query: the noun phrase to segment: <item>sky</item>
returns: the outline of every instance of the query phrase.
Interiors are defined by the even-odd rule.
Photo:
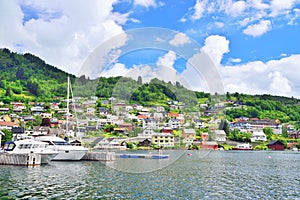
[[[300,25],[300,0],[294,0],[183,0],[91,0],[87,1],[71,0],[60,1],[56,0],[47,1],[31,0],[26,1],[16,0],[8,1],[0,0],[0,48],[8,48],[15,52],[22,53],[28,52],[37,55],[48,63],[68,72],[79,76],[83,74],[92,78],[100,76],[115,76],[122,75],[134,77],[141,76],[147,81],[154,77],[174,82],[178,80],[190,89],[213,92],[217,91],[246,93],[251,94],[267,94],[300,97]]]

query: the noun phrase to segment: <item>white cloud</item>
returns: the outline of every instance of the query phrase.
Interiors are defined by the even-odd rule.
[[[241,62],[241,59],[239,58],[232,58],[231,57],[230,62],[237,63]]]
[[[222,22],[216,22],[214,23],[216,27],[217,25],[218,28],[222,28],[226,25]]]
[[[147,8],[150,7],[156,7],[157,6],[155,2],[155,0],[134,0],[134,5],[143,6]]]
[[[269,87],[271,95],[272,94],[285,95],[290,95],[292,91],[292,89],[288,79],[281,74],[280,72],[276,71],[272,72],[271,71],[268,75],[268,77],[271,81]]]
[[[300,97],[300,85],[298,80],[300,75],[299,67],[300,59],[300,55],[293,55],[291,56],[282,58],[278,60],[271,60],[265,63],[260,61],[250,62],[245,64],[241,64],[233,66],[226,66],[219,68],[221,75],[223,79],[223,83],[226,91],[233,92],[238,92],[250,94],[268,94]]]
[[[101,77],[109,77],[124,76],[122,75],[127,74],[130,70],[131,69],[127,69],[125,65],[122,63],[116,63],[108,70],[103,71],[103,74],[102,72]]]
[[[224,54],[229,52],[229,40],[228,40],[223,36],[215,35],[211,35],[205,39],[205,44],[203,48],[202,47],[202,51],[206,52],[211,58],[215,64],[215,65],[219,65],[222,59]]]
[[[243,1],[239,1],[232,3],[228,9],[227,11],[230,15],[234,16],[238,16],[243,14],[243,13],[246,8],[246,3]]]
[[[262,3],[262,0],[251,0],[250,3],[252,6],[253,7],[260,10],[268,9],[270,6],[268,4],[264,3]]]
[[[173,39],[169,41],[170,44],[174,46],[180,46],[186,44],[191,43],[191,40],[186,36],[187,35],[183,33],[179,33],[175,35]]]
[[[208,1],[209,0],[197,0],[195,5],[194,8],[194,14],[192,15],[192,19],[195,20],[197,20],[201,18],[205,10],[205,7]]]
[[[244,34],[249,35],[255,37],[262,35],[268,31],[271,30],[272,26],[271,28],[271,22],[268,20],[263,20],[261,21],[257,24],[249,25],[243,32]]]
[[[42,58],[48,63],[56,66],[68,72],[76,74],[87,56],[99,45],[103,42],[116,35],[123,33],[123,28],[119,25],[127,22],[128,14],[119,14],[113,12],[113,5],[117,0],[95,1],[64,1],[62,2],[57,0],[49,1],[37,1],[33,0],[21,4],[25,7],[33,8],[38,12],[61,13],[53,18],[43,18],[31,19],[23,24],[23,20],[24,14],[21,9],[19,1],[0,1],[0,11],[1,15],[0,20],[1,25],[0,34],[1,37],[0,42],[0,47],[8,47],[14,51],[19,50],[32,53]],[[19,47],[15,46],[19,43]]]
[[[158,61],[156,63],[157,66],[160,67],[166,67],[173,68],[173,66],[177,58],[176,54],[175,52],[170,50],[169,52],[168,50],[168,53],[161,57],[159,57]]]
[[[288,14],[293,7],[293,6],[296,1],[294,0],[274,0],[271,2],[271,6],[272,14],[271,12],[270,16],[275,17],[280,14]]]
[[[265,11],[260,11],[249,17],[247,17],[240,21],[239,23],[242,27],[247,26],[247,25],[256,21],[259,21],[268,15],[267,14]]]

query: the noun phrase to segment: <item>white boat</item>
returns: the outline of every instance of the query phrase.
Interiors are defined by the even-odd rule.
[[[35,138],[35,140],[45,142],[49,144],[49,147],[53,148],[59,153],[51,160],[59,160],[61,161],[66,160],[81,160],[84,155],[88,152],[88,149],[83,147],[84,146],[73,146],[69,143],[63,139],[59,137],[53,136],[39,136]]]
[[[235,147],[232,147],[232,150],[253,150],[252,146],[248,143],[242,143],[244,144],[239,144]]]
[[[50,147],[50,149],[48,143],[43,142],[34,140],[35,139],[25,139],[23,140],[14,141],[10,142],[6,142],[4,145],[3,151],[8,153],[15,154],[26,154],[33,153],[40,154],[41,156],[41,163],[44,164],[49,164],[49,163],[54,157],[58,155],[59,152]]]

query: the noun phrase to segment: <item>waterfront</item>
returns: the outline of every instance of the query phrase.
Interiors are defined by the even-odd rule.
[[[299,172],[300,164],[300,152],[259,152],[255,151],[251,152],[233,151],[213,151],[203,157],[203,152],[199,151],[192,151],[191,157],[185,153],[178,159],[174,160],[172,164],[160,170],[155,170],[148,173],[130,173],[110,168],[116,164],[105,165],[99,162],[54,162],[50,165],[31,168],[15,166],[0,166],[1,177],[0,182],[1,186],[0,193],[1,198],[8,199],[125,199],[300,199],[300,193],[298,188],[300,184],[300,176]],[[150,166],[152,161],[154,166],[161,161],[156,160],[142,159],[132,161],[131,165],[139,165],[139,169]],[[130,161],[130,159],[118,160],[120,165]]]

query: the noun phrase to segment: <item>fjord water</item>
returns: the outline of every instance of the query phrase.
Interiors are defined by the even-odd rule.
[[[212,151],[207,156],[202,156],[203,152],[199,151],[192,151],[190,155],[184,154],[170,165],[162,169],[146,173],[130,173],[114,169],[99,162],[54,162],[50,165],[31,168],[15,166],[0,166],[0,172],[1,176],[0,181],[1,186],[0,193],[1,199],[300,199],[300,175],[299,171],[300,167],[300,152],[258,152],[254,151],[250,152],[234,151]],[[132,162],[132,165],[137,165],[141,168],[151,165],[150,160],[139,159]],[[118,160],[120,165],[130,161],[131,159]],[[154,164],[161,161],[155,160],[151,160]]]

